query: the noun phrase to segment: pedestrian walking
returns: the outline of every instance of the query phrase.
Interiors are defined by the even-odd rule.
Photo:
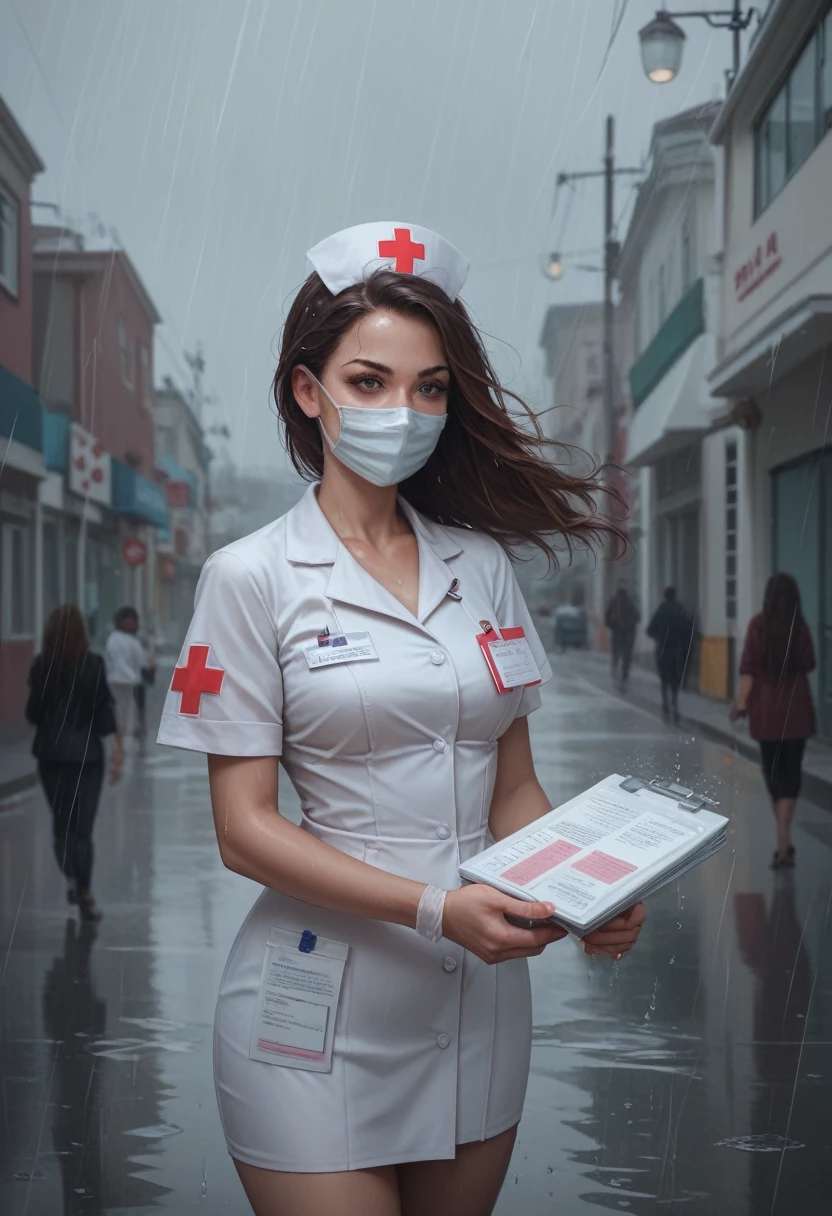
[[[139,633],[137,637],[145,655],[145,663],[141,669],[141,681],[134,689],[135,712],[136,724],[135,732],[139,745],[139,749],[143,754],[146,743],[147,724],[146,715],[147,688],[155,683],[155,675],[156,665],[152,635]]]
[[[114,618],[114,627],[108,636],[105,645],[105,657],[107,677],[115,703],[116,718],[121,736],[125,742],[136,734],[137,713],[136,690],[143,684],[143,671],[148,665],[148,659],[144,648],[137,636],[139,628],[139,616],[136,608],[125,606],[118,610]]]
[[[121,772],[122,746],[102,658],[90,651],[82,614],[75,604],[63,604],[53,611],[46,622],[41,653],[35,658],[29,673],[29,693],[25,718],[36,728],[32,751],[38,762],[38,774],[52,812],[54,853],[59,866],[67,881],[67,901],[77,905],[82,919],[92,921],[100,917],[92,892],[93,845],[92,833],[102,787],[105,757],[102,739],[114,735],[110,772],[111,781],[117,781]]]
[[[661,686],[662,712],[665,722],[679,723],[678,696],[683,682],[690,653],[693,630],[693,619],[678,600],[675,587],[669,586],[665,589],[662,603],[658,606],[649,623],[646,632],[655,643],[656,662]]]
[[[815,656],[811,633],[803,617],[798,586],[791,574],[779,573],[770,578],[765,589],[763,611],[750,620],[742,653],[738,693],[731,709],[732,722],[747,714],[751,737],[759,742],[763,774],[772,801],[777,830],[777,846],[772,861],[772,869],[794,865],[795,851],[790,839],[791,825],[801,785],[802,763],[806,740],[816,732],[815,715],[808,675],[815,667]]]
[[[541,919],[552,905],[523,903],[481,884],[460,885],[458,862],[542,815],[551,805],[535,776],[527,723],[551,671],[505,550],[509,544],[532,543],[548,553],[553,532],[579,542],[602,537],[608,526],[590,508],[597,485],[545,459],[504,398],[477,331],[457,299],[468,265],[451,244],[425,230],[377,222],[338,233],[309,252],[314,269],[287,313],[274,385],[275,401],[295,468],[314,484],[289,515],[212,555],[199,578],[194,615],[165,703],[158,742],[206,752],[218,840],[225,865],[265,886],[237,937],[221,983],[215,1022],[215,1079],[227,1143],[255,1213],[338,1211],[339,1216],[437,1211],[488,1216],[505,1176],[524,1100],[532,1042],[528,958],[564,936],[552,922],[524,930],[506,922],[505,913]],[[590,951],[618,957],[635,943],[645,911],[639,905],[586,939]],[[301,826],[277,814],[278,756],[300,794]],[[500,630],[511,630],[516,668],[501,667]]]
[[[626,580],[621,580],[606,610],[605,623],[611,634],[612,676],[622,691],[626,690],[640,615],[637,605],[631,595]]]

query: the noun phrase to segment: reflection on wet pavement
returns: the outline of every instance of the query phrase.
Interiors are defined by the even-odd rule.
[[[832,816],[804,802],[798,812],[796,870],[775,876],[767,867],[773,842],[770,815],[756,767],[718,746],[669,729],[641,711],[607,698],[573,672],[559,677],[532,724],[541,779],[554,800],[563,800],[611,770],[677,776],[715,796],[732,819],[728,849],[650,901],[648,923],[636,951],[618,966],[591,962],[567,939],[534,963],[535,1032],[527,1107],[498,1214],[575,1213],[599,1208],[636,1213],[826,1213],[832,1130],[832,969],[827,932],[832,892]],[[4,1216],[73,1216],[77,1213],[247,1212],[223,1139],[213,1095],[211,1030],[215,996],[228,949],[257,889],[223,870],[217,856],[202,758],[157,750],[103,798],[97,829],[97,895],[107,915],[99,927],[80,927],[68,905],[50,852],[48,816],[38,791],[0,814],[0,972],[2,976],[2,1136],[0,1210]],[[296,802],[287,788],[283,804],[290,814]]]

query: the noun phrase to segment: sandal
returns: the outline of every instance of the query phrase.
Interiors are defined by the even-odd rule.
[[[98,908],[95,901],[91,895],[84,895],[78,899],[78,906],[81,919],[87,922],[96,922],[100,921],[102,917],[102,913]]]
[[[776,870],[786,868],[792,868],[794,865],[794,850],[791,848],[785,857],[781,857],[777,851],[774,852],[770,868]]]

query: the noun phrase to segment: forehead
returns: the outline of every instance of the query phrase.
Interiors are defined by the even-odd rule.
[[[424,317],[405,315],[387,310],[379,309],[360,318],[341,337],[333,356],[340,364],[360,357],[394,366],[409,366],[411,362],[425,367],[425,359],[428,355],[428,363],[444,362],[444,349],[439,333],[431,321]]]

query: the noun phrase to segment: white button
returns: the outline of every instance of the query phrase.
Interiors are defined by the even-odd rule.
[[[434,740],[432,745],[434,750],[439,753],[443,752],[445,750],[446,744],[443,739],[438,738]]]
[[[445,657],[444,653],[438,650],[434,650],[431,654],[430,658],[432,664],[438,666],[444,663]]]
[[[451,973],[455,971],[457,967],[457,961],[453,957],[449,956],[443,960],[443,968],[446,972]]]
[[[442,840],[448,839],[451,835],[451,829],[449,825],[445,824],[439,824],[436,829],[436,836]]]
[[[442,1050],[448,1047],[450,1043],[450,1037],[445,1033],[440,1033],[437,1037],[437,1044]]]

